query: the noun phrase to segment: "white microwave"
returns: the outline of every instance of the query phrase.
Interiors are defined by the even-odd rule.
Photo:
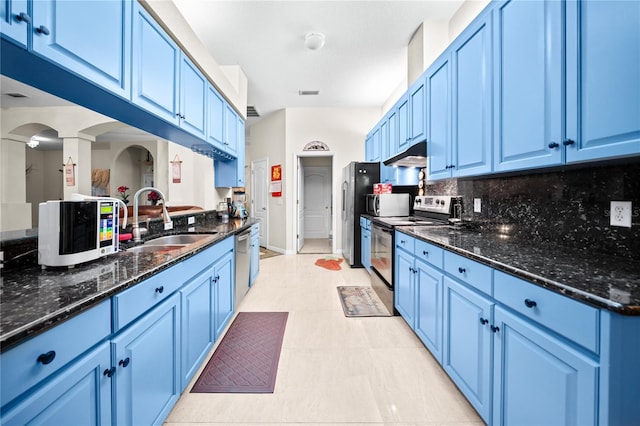
[[[385,194],[370,194],[366,195],[366,212],[373,216],[385,217],[400,216],[408,216],[409,214],[410,195],[407,193],[387,193]]]
[[[89,261],[117,252],[119,247],[118,222],[119,209],[118,201],[114,199],[98,199],[87,201],[49,201],[39,204],[38,251],[38,263],[43,266],[70,266]]]

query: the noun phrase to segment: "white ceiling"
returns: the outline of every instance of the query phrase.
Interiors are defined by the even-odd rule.
[[[463,0],[385,1],[257,1],[173,0],[189,24],[217,62],[221,65],[240,65],[248,79],[248,105],[254,106],[262,117],[282,108],[293,107],[381,107],[399,85],[406,81],[407,65],[407,47],[412,36],[423,21],[449,19],[462,4]],[[304,43],[305,34],[312,31],[326,34],[325,47],[316,51],[306,50]],[[319,96],[298,96],[298,90],[320,90]]]

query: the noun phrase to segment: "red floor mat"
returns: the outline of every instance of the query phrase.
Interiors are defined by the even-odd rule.
[[[191,390],[192,393],[273,393],[275,384],[279,358],[285,329],[288,316],[288,312],[240,312],[235,319]]]
[[[327,258],[323,258],[325,259],[320,259],[316,260],[315,265],[322,267],[329,270],[341,270],[341,266],[340,265],[343,259]]]

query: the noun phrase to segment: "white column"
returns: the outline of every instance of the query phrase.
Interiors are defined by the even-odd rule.
[[[91,195],[91,141],[87,139],[79,137],[63,137],[63,163],[66,164],[71,157],[71,162],[76,164],[75,169],[75,185],[70,186],[64,181],[65,177],[63,172],[64,200],[71,200],[71,193],[79,193],[85,195]]]
[[[26,203],[26,188],[25,173],[26,165],[25,142],[3,138],[0,145],[0,231],[5,231],[27,229],[32,227],[31,214],[31,207],[30,203]]]

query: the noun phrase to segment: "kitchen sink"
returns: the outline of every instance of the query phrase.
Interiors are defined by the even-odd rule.
[[[216,232],[205,234],[182,234],[163,236],[148,240],[141,245],[131,247],[124,250],[125,252],[134,253],[157,253],[168,252],[180,249],[201,243],[209,242],[214,239]]]
[[[167,252],[183,248],[188,245],[182,244],[176,244],[170,245],[166,244],[164,245],[144,245],[132,247],[125,250],[125,252],[132,253],[160,253]]]
[[[209,234],[183,234],[171,235],[159,237],[149,240],[144,243],[144,246],[175,245],[187,245],[205,241],[206,240],[211,240],[216,233],[211,233]]]

